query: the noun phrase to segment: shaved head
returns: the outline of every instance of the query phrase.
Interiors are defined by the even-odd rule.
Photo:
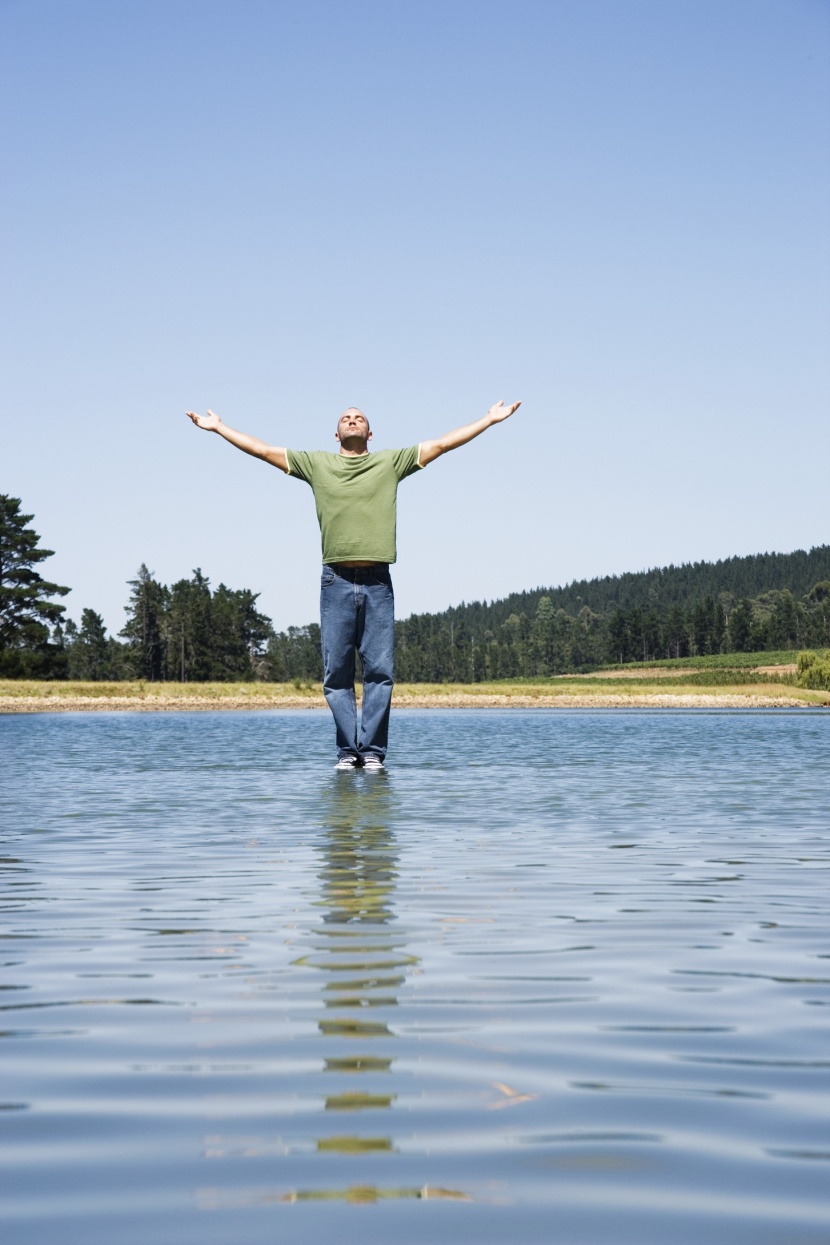
[[[357,416],[365,420],[367,429],[369,428],[369,423],[367,418],[363,412],[357,407],[351,406],[344,411],[338,422],[338,430],[341,420],[350,416]]]

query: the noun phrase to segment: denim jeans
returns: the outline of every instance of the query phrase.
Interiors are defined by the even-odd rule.
[[[389,718],[393,683],[394,597],[388,565],[379,563],[370,567],[352,568],[324,565],[321,580],[321,633],[325,697],[335,720],[338,755],[374,753],[383,760],[387,751]],[[363,669],[363,695],[361,719],[358,727],[355,691],[355,650],[360,653]]]

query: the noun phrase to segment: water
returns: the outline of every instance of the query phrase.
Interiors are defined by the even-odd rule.
[[[0,716],[4,876],[0,1145],[5,1245],[257,1245],[274,1242],[486,1242],[807,1245],[830,1240],[828,839],[830,830],[830,714],[814,712],[399,712],[393,722],[394,764],[385,775],[335,774],[326,713]]]

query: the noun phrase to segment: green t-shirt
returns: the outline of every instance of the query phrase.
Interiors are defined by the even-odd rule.
[[[308,482],[313,490],[322,537],[323,563],[360,560],[394,563],[396,559],[396,495],[399,482],[419,469],[419,445],[405,449],[385,450],[356,457],[321,451],[287,451],[288,474]]]

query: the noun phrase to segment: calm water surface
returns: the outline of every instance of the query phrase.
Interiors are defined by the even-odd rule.
[[[669,712],[398,712],[387,774],[335,774],[326,713],[114,714],[0,717],[4,904],[0,1137],[5,1245],[290,1245],[294,1242],[450,1242],[813,1245],[830,1241],[830,937],[830,713]]]

